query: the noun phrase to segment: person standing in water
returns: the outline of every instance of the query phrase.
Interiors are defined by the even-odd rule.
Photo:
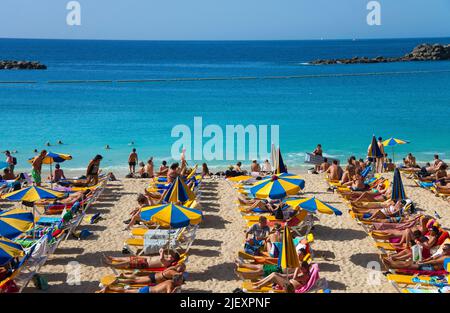
[[[129,156],[128,161],[129,166],[129,170],[131,174],[135,174],[136,165],[138,162],[138,156],[134,147],[132,150],[132,151]]]
[[[41,175],[42,165],[43,161],[47,154],[47,152],[46,150],[42,150],[38,156],[33,159],[32,166],[32,170],[31,174],[36,186],[41,186]]]

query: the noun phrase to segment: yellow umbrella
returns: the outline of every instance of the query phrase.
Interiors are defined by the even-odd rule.
[[[284,269],[295,268],[299,268],[300,264],[298,256],[292,237],[291,232],[288,226],[285,226],[284,228],[282,246],[281,253],[279,259],[279,266]]]
[[[252,178],[252,176],[244,175],[238,175],[240,176],[230,177],[226,179],[233,182],[238,182],[247,180]]]

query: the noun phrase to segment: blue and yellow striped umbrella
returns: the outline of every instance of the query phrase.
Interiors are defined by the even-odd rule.
[[[57,163],[61,163],[67,160],[71,160],[72,158],[72,156],[68,154],[67,154],[48,152],[46,156],[43,160],[43,164],[50,164]],[[35,158],[36,157],[33,157],[29,159],[29,162],[32,163]]]
[[[376,158],[380,158],[384,156],[383,155],[379,147],[375,136],[372,137],[372,142],[371,142],[369,151],[368,152],[368,157]]]
[[[391,199],[396,202],[400,200],[403,200],[407,198],[405,192],[401,177],[400,171],[399,171],[397,167],[394,171],[394,174],[392,188]]]
[[[319,200],[314,197],[310,198],[289,200],[285,201],[286,204],[294,208],[300,208],[310,212],[313,213],[319,212],[325,214],[329,214],[342,215],[342,212],[339,210]]]
[[[42,199],[54,199],[63,197],[65,193],[58,192],[50,189],[34,186],[29,187],[25,188],[3,195],[2,198],[7,199],[12,201],[16,201],[35,202]]]
[[[398,145],[408,144],[409,142],[410,141],[402,140],[397,138],[393,138],[393,137],[388,139],[384,141],[383,140],[383,145],[386,146],[390,146],[392,149],[393,159],[392,157],[394,164],[395,162],[394,147]]]
[[[0,213],[0,235],[9,239],[12,239],[27,231],[31,229],[33,225],[33,214],[25,210],[19,209],[14,209],[7,211]]]
[[[177,177],[175,181],[172,183],[167,192],[163,200],[167,202],[180,202],[182,203],[190,200],[194,200],[195,199],[195,195],[193,191],[188,187],[182,178],[178,177]]]
[[[20,257],[24,255],[24,252],[21,245],[14,242],[6,238],[1,238],[0,236],[0,266],[3,266],[9,263],[13,258]]]
[[[250,188],[250,192],[252,193],[254,197],[261,198],[265,198],[269,197],[272,199],[280,199],[285,197],[289,195],[293,195],[297,194],[300,190],[302,185],[304,186],[304,180],[295,177],[283,176],[279,176],[275,175],[270,178],[266,179],[254,184],[254,186]]]
[[[396,138],[391,137],[391,138],[388,139],[382,142],[385,147],[390,146],[390,147],[398,145],[407,144],[409,143],[409,141],[403,140]]]
[[[281,249],[280,256],[278,259],[278,264],[281,268],[285,269],[294,268],[298,268],[300,265],[299,258],[292,237],[291,232],[288,226],[285,226],[283,233],[282,247]]]
[[[163,227],[178,228],[184,227],[190,225],[196,225],[202,221],[202,212],[199,210],[189,208],[171,203],[170,204],[160,205],[145,207],[141,209],[141,219],[145,221],[151,221],[158,224]]]

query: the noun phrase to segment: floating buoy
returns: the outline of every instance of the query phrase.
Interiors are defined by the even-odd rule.
[[[107,145],[106,144],[105,149],[109,150],[111,148],[109,147],[111,146]]]

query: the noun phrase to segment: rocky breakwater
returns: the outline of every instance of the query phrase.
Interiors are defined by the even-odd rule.
[[[25,61],[5,60],[0,60],[0,70],[43,70],[47,69],[47,66],[38,62],[32,61]]]
[[[400,62],[417,61],[429,61],[450,60],[450,45],[432,44],[421,44],[413,49],[410,53],[400,57],[387,57],[379,56],[374,58],[362,57],[355,57],[347,59],[320,59],[308,63],[313,65],[336,64],[351,64],[374,63]]]

